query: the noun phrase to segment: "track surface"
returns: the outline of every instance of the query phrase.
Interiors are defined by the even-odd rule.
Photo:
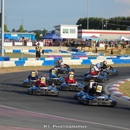
[[[23,88],[21,85],[24,79],[28,76],[29,72],[21,72],[17,73],[1,74],[0,77],[0,130],[44,130],[42,129],[51,130],[55,130],[60,129],[64,130],[68,129],[75,130],[80,130],[84,129],[89,130],[130,130],[130,103],[128,102],[116,99],[118,101],[118,105],[114,108],[109,107],[91,106],[87,106],[79,104],[76,100],[73,99],[75,92],[60,91],[59,97],[43,96],[32,96],[27,94],[27,88]],[[129,67],[123,68],[115,68],[120,72],[119,76],[111,76],[109,82],[105,83],[104,82],[104,86],[112,82],[122,79],[129,78],[130,73]],[[89,69],[75,69],[75,73],[76,77],[79,82],[83,82],[83,74]],[[39,71],[39,74],[45,74],[49,75],[47,70],[45,71]]]

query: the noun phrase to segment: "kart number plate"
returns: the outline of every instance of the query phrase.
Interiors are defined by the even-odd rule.
[[[102,86],[100,85],[98,85],[96,89],[96,92],[101,92],[102,90]]]
[[[45,77],[42,77],[41,79],[41,83],[45,83]]]
[[[31,75],[33,77],[37,76],[36,75],[36,72],[32,72]]]
[[[52,74],[56,74],[56,70],[52,70]]]
[[[70,75],[69,78],[71,80],[73,80],[74,76],[75,75]]]

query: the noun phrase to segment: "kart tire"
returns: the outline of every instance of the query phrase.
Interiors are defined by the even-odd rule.
[[[74,72],[74,69],[72,69],[70,70]]]
[[[56,96],[55,94],[55,97],[59,96],[59,91]]]
[[[119,75],[119,73],[120,72],[116,71],[116,75]]]
[[[74,96],[74,99],[77,100],[78,100],[78,98],[75,94]]]
[[[60,87],[60,90],[63,91],[65,90],[64,87]]]
[[[23,83],[23,87],[27,87],[29,85],[27,83]]]

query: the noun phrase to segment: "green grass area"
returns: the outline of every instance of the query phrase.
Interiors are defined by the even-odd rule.
[[[120,92],[121,92],[125,95],[130,97],[130,81],[127,82],[124,83],[123,82],[119,88]]]

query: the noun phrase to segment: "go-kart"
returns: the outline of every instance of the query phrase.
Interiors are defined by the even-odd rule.
[[[111,66],[109,66],[109,69],[104,69],[103,66],[103,62],[100,63],[100,64],[102,71],[106,72],[109,76],[110,75],[114,76],[119,74],[119,72]]]
[[[57,71],[56,69],[52,69],[50,72],[49,77],[48,76],[46,81],[48,85],[49,83],[49,85],[55,83],[53,84],[60,85],[65,81],[63,77],[60,77],[60,76]]]
[[[75,72],[74,71],[74,69],[70,68],[70,66],[66,64],[64,64],[63,67],[60,67],[56,65],[53,67],[59,72],[57,73],[63,74],[67,74],[71,71]],[[53,69],[53,68],[52,67],[52,69]],[[50,69],[50,71],[51,71],[51,70]]]
[[[107,73],[103,71],[101,71],[99,75],[93,75],[89,73],[89,74],[84,77],[84,81],[88,82],[92,79],[93,79],[97,82],[102,82],[103,83],[109,80],[109,77]]]
[[[57,87],[52,86],[42,87],[31,86],[33,87],[31,87],[28,89],[28,93],[31,95],[43,95],[54,96],[58,96],[59,95],[59,91],[55,88]]]
[[[90,95],[88,93],[84,95],[83,94],[82,98],[80,98],[77,100],[81,102],[80,103],[87,105],[95,105],[108,106],[115,107],[117,104],[117,102],[109,95],[102,94],[101,96],[96,95],[98,96],[94,95],[96,96]]]
[[[24,81],[22,85],[24,87],[30,87],[34,85],[36,81],[37,80],[31,80],[28,79],[24,80]]]
[[[119,73],[117,70],[110,66],[110,69],[101,69],[108,74],[108,75],[113,76],[120,74]]]
[[[68,75],[70,76],[65,78],[68,78],[68,81],[64,80],[66,81],[62,84],[61,84],[60,88],[63,92],[63,90],[66,91],[82,91],[84,86],[82,83],[74,82],[69,82],[72,81],[74,77],[73,76],[75,75]]]
[[[36,71],[32,71],[26,80],[25,79],[22,85],[24,87],[30,87],[34,85],[38,78],[38,73]]]

